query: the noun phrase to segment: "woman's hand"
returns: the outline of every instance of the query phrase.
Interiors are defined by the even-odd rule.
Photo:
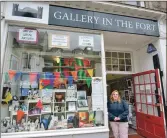
[[[114,120],[115,121],[117,121],[121,119],[119,117],[115,117]]]

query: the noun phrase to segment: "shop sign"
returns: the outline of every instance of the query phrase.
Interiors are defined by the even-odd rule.
[[[49,48],[69,48],[69,36],[68,35],[54,34],[50,34],[48,35],[49,37],[48,41],[49,39],[48,43],[49,41]]]
[[[120,32],[127,33],[144,35],[155,36],[159,36],[158,22],[154,20],[150,20],[146,19],[132,17],[119,15],[103,13],[91,11],[75,9],[71,8],[60,7],[56,6],[49,6],[49,20],[48,24],[50,25],[54,25],[65,26],[83,28],[88,29],[101,30],[115,32]]]
[[[94,40],[92,36],[79,36],[79,46],[88,46],[93,47],[94,45]]]
[[[38,31],[37,30],[25,29],[19,29],[18,36],[17,35],[17,40],[18,42],[27,43],[34,43],[34,44],[38,43]]]

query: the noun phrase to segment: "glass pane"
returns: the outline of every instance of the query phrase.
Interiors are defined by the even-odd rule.
[[[112,57],[118,58],[117,52],[112,52]]]
[[[126,71],[132,71],[132,67],[130,66],[126,66]]]
[[[154,94],[155,94],[156,89],[156,85],[154,84],[152,84],[151,87],[151,93]]]
[[[151,94],[151,86],[152,85],[149,84],[145,85],[146,89],[146,93],[149,94]]]
[[[106,64],[110,64],[111,66],[111,58],[106,58]]]
[[[144,93],[145,95],[145,85],[140,85],[140,93]]]
[[[147,74],[145,75],[144,76],[145,83],[150,83],[150,77],[149,76],[151,75]]]
[[[147,95],[147,104],[153,104],[152,97],[152,95]]]
[[[142,103],[146,103],[146,95],[145,94],[141,94],[141,101]]]
[[[119,64],[123,64],[124,65],[125,64],[125,60],[123,59],[119,59]]]
[[[135,84],[139,84],[138,77],[139,76],[135,76],[134,78],[134,82]]]
[[[118,53],[119,57],[120,58],[124,58],[124,53]]]
[[[136,93],[136,102],[137,102],[141,103],[140,96],[141,95]]]
[[[118,71],[118,65],[113,65],[112,67],[113,71]]]
[[[106,65],[106,69],[107,71],[111,71],[111,65]]]
[[[139,84],[144,84],[144,79],[142,74],[140,77],[139,75]]]
[[[141,104],[137,103],[137,111],[140,112],[141,112]]]
[[[158,113],[158,109],[155,105],[154,107],[154,116],[159,116]]]
[[[125,58],[131,58],[131,57],[130,53],[125,53]]]
[[[105,56],[107,57],[111,57],[111,52],[105,52]]]
[[[150,115],[154,115],[153,108],[153,106],[152,105],[148,105],[148,114]]]
[[[131,65],[131,59],[125,59],[126,66],[127,65]]]
[[[119,65],[119,71],[125,71],[125,66],[123,65]]]
[[[155,73],[151,73],[150,75],[151,79],[151,83],[155,83]]]
[[[139,86],[140,85],[136,85],[135,88],[136,93],[140,93]]]
[[[118,64],[118,59],[114,58],[112,58],[112,62],[113,66],[114,64]]]
[[[142,112],[146,114],[147,114],[147,105],[146,104],[142,104]]]

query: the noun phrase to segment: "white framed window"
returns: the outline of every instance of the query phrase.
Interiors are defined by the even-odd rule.
[[[127,72],[131,72],[133,71],[132,60],[132,53],[128,52],[123,52],[113,51],[109,52],[107,51],[105,52],[106,62],[106,71],[112,71]]]

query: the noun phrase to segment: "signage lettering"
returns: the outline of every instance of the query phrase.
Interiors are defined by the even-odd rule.
[[[66,8],[55,6],[50,6],[49,24],[54,25],[69,26],[73,27],[77,27],[91,29],[102,30],[111,31],[122,32],[131,33],[148,35],[155,36],[159,36],[158,24],[157,21],[150,20],[137,18],[132,17],[128,17],[119,15],[108,14],[90,11],[80,10],[78,9]]]

